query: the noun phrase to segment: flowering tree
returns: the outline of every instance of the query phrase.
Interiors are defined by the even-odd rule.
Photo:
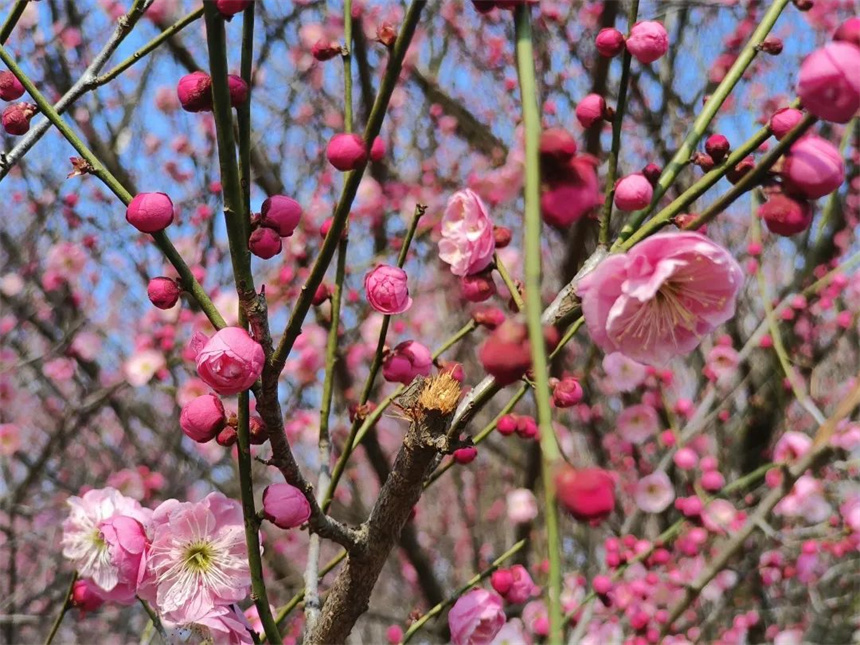
[[[381,642],[528,643],[849,642],[859,632],[854,591],[860,578],[860,462],[857,227],[860,216],[860,19],[852,0],[599,1],[389,1],[113,0],[67,3],[14,0],[0,17],[0,95],[5,139],[0,171],[7,209],[0,225],[0,464],[2,468],[2,629],[7,642],[189,642]]]

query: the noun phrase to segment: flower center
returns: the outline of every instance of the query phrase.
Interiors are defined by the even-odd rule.
[[[213,564],[214,552],[210,543],[203,541],[198,541],[187,544],[184,555],[184,560],[186,567],[195,572],[205,573]]]
[[[100,529],[94,528],[90,536],[90,540],[94,546],[99,552],[104,551],[108,548],[108,545],[104,539]]]

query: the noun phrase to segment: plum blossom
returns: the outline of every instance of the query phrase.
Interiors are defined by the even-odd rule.
[[[136,352],[124,362],[123,368],[126,379],[131,386],[138,387],[145,385],[155,376],[157,372],[166,367],[166,361],[163,353],[154,349],[144,349]]]
[[[464,189],[451,196],[442,219],[442,238],[439,243],[439,256],[442,261],[450,265],[453,274],[461,277],[479,272],[491,264],[495,248],[492,222],[480,197],[470,189]]]
[[[262,372],[265,356],[261,345],[251,338],[247,331],[238,327],[227,327],[218,331],[203,347],[197,355],[196,362],[198,374],[203,381],[222,396],[236,394],[251,387]]]
[[[454,645],[485,645],[491,643],[506,622],[502,599],[496,594],[480,588],[476,588],[460,597],[448,613],[448,621],[451,633],[451,638]]]
[[[610,255],[580,281],[578,288],[587,327],[593,340],[606,352],[620,351],[630,358],[650,365],[663,365],[673,357],[686,354],[698,346],[702,338],[734,315],[736,299],[743,282],[743,275],[739,265],[729,252],[699,233],[684,232],[657,234],[639,243],[626,253]]]
[[[164,621],[164,625],[170,635],[176,636],[176,642],[187,642],[188,638],[193,635],[200,638],[200,642],[215,645],[249,645],[254,642],[250,632],[253,628],[245,615],[237,610],[232,606],[217,606],[191,623],[177,623],[170,621]]]
[[[82,497],[74,496],[69,498],[70,515],[63,523],[63,535],[62,539],[63,555],[73,563],[82,578],[91,578],[95,585],[96,592],[105,597],[121,585],[112,599],[121,602],[133,602],[137,576],[134,559],[139,563],[143,550],[143,528],[149,523],[151,511],[145,509],[135,500],[125,496],[115,489],[109,488],[89,490]]]
[[[658,471],[643,478],[638,482],[634,495],[635,502],[638,508],[647,513],[659,513],[665,510],[671,504],[675,497],[673,485],[667,474],[663,471]]]
[[[218,492],[207,495],[202,501],[195,503],[167,499],[153,511],[151,527],[152,544],[144,578],[138,591],[141,596],[155,605],[170,621],[181,624],[196,623],[205,618],[215,608],[240,601],[248,595],[250,581],[241,505]]]
[[[534,493],[530,490],[525,488],[521,488],[510,491],[506,497],[507,515],[509,520],[517,524],[527,523],[537,517],[538,512],[537,501]]]
[[[812,447],[812,440],[808,435],[794,431],[787,431],[779,439],[774,449],[773,458],[774,462],[794,462],[805,454]]]
[[[611,391],[616,392],[631,392],[641,385],[647,377],[647,367],[627,357],[620,352],[614,352],[604,356],[602,364],[608,380]]]
[[[803,520],[811,524],[822,522],[830,516],[832,508],[825,498],[823,485],[820,481],[809,475],[803,475],[795,483],[790,494],[781,500],[774,509],[774,514]]]
[[[617,421],[618,433],[624,440],[637,445],[644,443],[655,436],[659,428],[659,418],[656,410],[648,404],[639,404],[627,408],[619,415]]]

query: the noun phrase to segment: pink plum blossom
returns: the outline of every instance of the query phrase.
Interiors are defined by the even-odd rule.
[[[266,518],[280,528],[288,529],[300,526],[309,519],[311,512],[309,503],[304,495],[298,488],[286,483],[281,483],[267,486],[263,494],[263,511]]]
[[[409,295],[406,272],[397,267],[385,265],[378,265],[366,274],[364,284],[368,301],[373,309],[387,315],[399,314],[408,310],[412,304],[412,299]]]
[[[608,384],[612,392],[632,392],[645,381],[647,374],[647,367],[627,357],[619,351],[604,355],[602,364],[607,376]]]
[[[479,272],[486,268],[492,261],[495,248],[495,241],[493,233],[493,225],[486,208],[479,196],[470,189],[464,189],[453,194],[448,201],[442,220],[441,227],[442,238],[439,243],[439,258],[449,265],[453,274],[461,277]]]
[[[538,513],[537,501],[535,495],[529,489],[523,488],[510,491],[506,496],[507,516],[510,521],[516,524],[521,524],[529,522],[537,517]]]
[[[634,495],[635,502],[638,508],[647,513],[660,513],[670,506],[675,497],[674,489],[668,475],[663,471],[658,471],[639,480]]]
[[[734,315],[736,299],[743,282],[743,275],[739,265],[730,253],[701,234],[689,232],[657,234],[639,243],[626,253],[609,256],[581,280],[578,287],[586,323],[593,340],[607,352],[620,351],[632,359],[648,364],[663,365],[675,356],[687,354],[698,345],[703,337]]]
[[[502,600],[498,595],[481,588],[477,588],[465,594],[459,598],[449,612],[448,621],[451,633],[451,637],[453,645],[488,645],[502,628],[506,621]]]
[[[429,376],[433,364],[431,352],[423,345],[412,340],[401,343],[388,353],[384,360],[382,369],[384,378],[388,381],[409,384],[417,376]]]
[[[641,444],[654,437],[659,429],[659,418],[657,412],[652,406],[645,404],[637,404],[622,411],[617,420],[618,433],[623,439],[634,444]]]
[[[196,362],[198,374],[203,381],[219,394],[224,395],[236,394],[251,387],[262,373],[265,357],[262,347],[244,329],[237,327],[227,327],[218,331],[203,347],[197,355]]]
[[[154,349],[144,349],[134,353],[125,363],[123,367],[126,378],[129,384],[135,387],[139,387],[145,385],[155,376],[157,372],[166,367],[166,360],[163,353]]]

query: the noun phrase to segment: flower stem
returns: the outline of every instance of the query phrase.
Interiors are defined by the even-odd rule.
[[[72,594],[75,583],[78,578],[78,574],[75,570],[71,579],[64,597],[63,604],[58,615],[53,623],[50,631],[45,641],[45,645],[50,645],[55,637],[66,613],[71,606],[72,600]]]
[[[499,253],[494,253],[494,265],[507,288],[518,311],[523,311],[525,308],[525,304],[517,286],[514,282],[498,254]]]
[[[611,217],[614,197],[623,120],[625,114],[632,56],[627,48],[625,48],[622,63],[622,71],[615,114],[612,123],[612,140],[608,162],[606,181],[605,196],[602,215],[600,219],[599,244],[605,247],[609,244]],[[628,31],[633,25],[638,17],[639,0],[632,0],[628,15]]]
[[[0,45],[5,44],[17,24],[27,5],[30,0],[17,0],[11,11],[0,29]]]
[[[548,599],[550,626],[549,642],[553,644],[561,643],[563,635],[562,615],[560,597],[562,583],[559,527],[552,470],[560,455],[553,430],[548,377],[548,364],[541,320],[542,307],[541,296],[541,236],[539,152],[540,122],[532,40],[530,5],[521,4],[516,7],[515,21],[516,55],[525,134],[525,180],[524,185],[525,217],[524,263],[525,293],[525,308],[535,381],[535,396],[541,439],[542,472],[545,506],[549,566]]]

